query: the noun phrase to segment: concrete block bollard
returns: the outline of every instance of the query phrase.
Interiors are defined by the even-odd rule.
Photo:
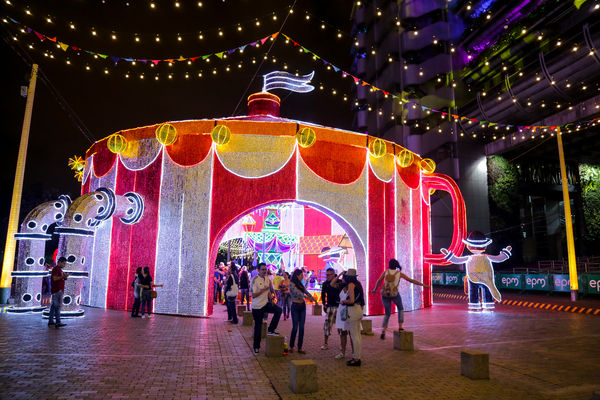
[[[290,388],[292,392],[297,394],[312,393],[318,391],[317,370],[317,366],[313,360],[291,360],[290,379]]]
[[[266,357],[282,357],[284,349],[284,337],[279,335],[268,335],[266,338]]]
[[[320,304],[314,304],[312,307],[312,315],[316,315],[318,316],[322,315],[322,305]]]
[[[243,321],[243,326],[252,326],[253,324],[253,315],[251,311],[245,311],[242,313]]]
[[[265,338],[267,335],[267,322],[263,321],[262,324],[261,334],[261,338]]]
[[[238,305],[237,308],[237,312],[238,316],[243,316],[243,314],[246,310],[246,306],[244,305]]]
[[[413,336],[413,332],[404,330],[402,331],[394,331],[393,343],[394,349],[405,351],[414,351]]]
[[[371,336],[375,335],[374,334],[372,330],[372,320],[368,319],[362,319],[361,322],[362,327],[361,332],[361,334]]]
[[[461,351],[461,375],[467,376],[471,379],[489,379],[489,354],[483,352],[471,350]]]

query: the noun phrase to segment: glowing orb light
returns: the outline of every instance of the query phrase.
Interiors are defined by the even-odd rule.
[[[211,133],[212,140],[218,145],[223,145],[228,143],[231,137],[231,133],[230,129],[226,126],[222,125],[216,125],[213,129]]]
[[[431,159],[427,158],[428,159],[422,159],[420,162],[420,167],[424,174],[432,174],[435,170],[436,166],[435,162]]]
[[[410,166],[413,162],[414,160],[414,156],[412,152],[406,149],[403,150],[398,153],[398,163],[402,168],[406,168]]]
[[[384,156],[386,154],[387,150],[386,145],[384,141],[380,139],[375,139],[374,141],[369,144],[369,151],[372,156],[376,158],[380,158]]]
[[[108,138],[107,145],[108,148],[111,152],[119,154],[123,152],[127,149],[127,140],[123,135],[117,134],[113,134]]]
[[[157,140],[163,145],[167,146],[171,145],[177,141],[178,135],[176,128],[172,125],[167,123],[163,123],[157,128],[155,132]]]
[[[310,128],[306,127],[299,130],[296,135],[298,143],[301,147],[306,148],[311,147],[316,141],[316,134],[314,130]]]

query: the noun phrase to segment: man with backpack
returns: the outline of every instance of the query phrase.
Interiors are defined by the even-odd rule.
[[[393,302],[396,306],[398,311],[398,319],[399,331],[403,330],[404,317],[402,300],[398,290],[400,281],[400,279],[404,279],[413,284],[429,288],[430,286],[425,285],[422,283],[409,277],[401,272],[401,267],[399,263],[396,259],[390,259],[388,266],[388,269],[383,272],[376,282],[372,293],[376,293],[378,288],[382,281],[385,281],[381,291],[382,297],[382,302],[384,307],[385,315],[383,319],[383,323],[382,332],[380,338],[385,340],[385,334],[391,313],[391,305]]]

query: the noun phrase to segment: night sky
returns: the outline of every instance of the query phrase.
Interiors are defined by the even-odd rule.
[[[3,126],[2,184],[0,233],[3,250],[18,149],[26,99],[20,95],[22,85],[26,85],[30,72],[27,59],[35,61],[63,101],[59,101],[46,84],[38,79],[31,126],[20,220],[35,206],[65,193],[76,199],[80,186],[67,165],[68,158],[77,155],[82,156],[92,143],[86,136],[98,140],[120,130],[168,121],[225,117],[230,117],[241,100],[236,116],[246,114],[246,97],[262,88],[262,74],[288,66],[288,71],[303,74],[315,71],[315,92],[304,94],[275,91],[282,99],[281,116],[351,130],[353,121],[351,79],[327,69],[321,61],[315,61],[279,36],[260,69],[259,64],[271,45],[270,40],[259,48],[246,48],[243,54],[236,52],[221,60],[212,55],[209,64],[199,58],[191,66],[184,62],[170,66],[161,62],[155,68],[139,63],[134,66],[122,60],[116,65],[109,59],[95,58],[81,50],[62,50],[49,40],[40,41],[33,33],[21,33],[19,24],[2,23],[0,49],[4,73],[1,77],[0,107]],[[235,48],[278,31],[294,1],[227,1],[205,0],[199,8],[198,1],[100,0],[24,1],[10,0],[10,5],[3,0],[0,8],[3,18],[9,17],[40,33],[81,49],[122,58],[164,59],[199,56]],[[347,71],[352,72],[352,1],[298,0],[282,31],[307,48]],[[74,117],[82,122],[85,133],[72,121]]]

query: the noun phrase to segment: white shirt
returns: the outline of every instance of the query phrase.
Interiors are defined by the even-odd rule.
[[[253,293],[255,293],[270,286],[271,282],[268,277],[264,277],[264,278],[259,275],[258,275],[251,280],[252,304],[252,309],[261,309],[267,304],[268,300],[269,291],[268,290],[257,296]]]

